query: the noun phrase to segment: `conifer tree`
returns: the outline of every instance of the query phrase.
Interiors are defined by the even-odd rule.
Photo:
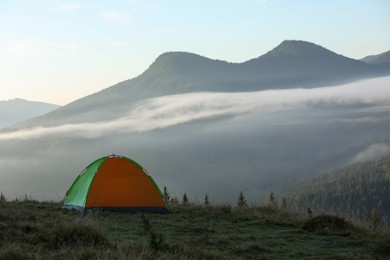
[[[168,187],[164,186],[163,191],[163,196],[166,202],[169,202],[170,200],[170,195],[168,191],[167,192],[167,188]]]
[[[242,207],[246,206],[247,203],[242,191],[241,191],[239,195],[238,202],[237,200],[237,205],[238,207]]]
[[[277,203],[273,192],[271,191],[268,198],[268,207],[271,208],[275,208],[277,207]]]
[[[208,206],[209,204],[210,206],[209,198],[208,194],[206,194],[204,200],[204,205]]]
[[[185,192],[183,196],[182,203],[183,205],[187,205],[188,203],[188,199],[186,194]]]

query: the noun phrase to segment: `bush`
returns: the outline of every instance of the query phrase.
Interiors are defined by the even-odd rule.
[[[344,218],[338,216],[326,215],[321,215],[317,216],[314,216],[316,217],[310,219],[304,223],[302,229],[309,232],[325,234],[331,232],[340,234],[349,230],[351,230],[352,226],[351,224],[347,222]]]

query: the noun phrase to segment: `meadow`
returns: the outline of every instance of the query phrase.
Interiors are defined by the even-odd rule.
[[[83,213],[61,208],[60,202],[40,202],[29,199],[6,201],[3,197],[0,201],[0,259],[388,259],[390,252],[390,235],[389,228],[384,226],[374,227],[351,222],[338,216],[295,213],[285,209],[263,205],[254,205],[234,206],[226,204],[210,205],[170,203],[172,213],[168,214],[105,212],[89,212]]]

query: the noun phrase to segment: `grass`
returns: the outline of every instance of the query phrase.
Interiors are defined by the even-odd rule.
[[[175,204],[171,206],[172,214],[156,214],[96,212],[82,213],[61,208],[59,203],[23,200],[25,201],[0,201],[0,259],[178,259],[387,259],[390,252],[390,236],[388,230],[380,229],[375,230],[364,228],[338,217],[322,215],[311,218],[284,210],[256,206],[234,207],[227,205],[204,206],[191,204],[184,206]]]

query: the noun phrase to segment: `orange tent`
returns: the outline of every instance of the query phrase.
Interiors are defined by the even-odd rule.
[[[161,193],[158,187],[152,178],[143,167],[136,162],[123,156],[112,155],[100,158],[89,165],[76,179],[66,194],[63,207],[75,209],[82,211],[87,210],[131,211],[142,211],[167,213],[168,209]]]

